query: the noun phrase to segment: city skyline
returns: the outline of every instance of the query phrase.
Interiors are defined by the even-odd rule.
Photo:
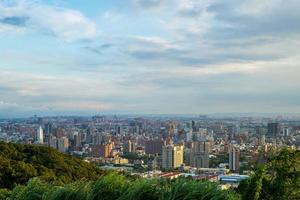
[[[117,114],[180,114],[243,113],[300,113],[300,101],[298,77],[300,70],[300,26],[299,1],[293,0],[284,1],[280,0],[250,0],[244,1],[232,0],[224,2],[217,1],[169,0],[113,0],[104,2],[77,0],[72,1],[56,0],[1,0],[0,8],[0,118],[56,115],[92,115],[100,113]]]

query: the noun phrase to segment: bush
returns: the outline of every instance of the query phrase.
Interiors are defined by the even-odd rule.
[[[92,190],[91,200],[107,200],[116,199],[120,197],[125,191],[126,187],[130,184],[127,180],[123,175],[119,175],[115,173],[112,173],[99,179],[95,184]]]

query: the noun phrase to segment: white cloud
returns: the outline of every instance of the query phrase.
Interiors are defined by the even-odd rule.
[[[262,0],[230,0],[226,1],[208,0],[185,0],[143,1],[131,0],[134,2],[124,9],[112,8],[103,13],[99,22],[105,31],[93,42],[84,44],[88,48],[72,49],[71,45],[62,50],[51,47],[51,51],[60,56],[47,55],[15,56],[9,56],[9,50],[1,56],[3,66],[14,66],[11,73],[7,73],[2,70],[0,74],[0,100],[39,107],[47,106],[52,109],[67,110],[116,110],[120,111],[133,108],[129,111],[166,112],[211,111],[221,111],[233,109],[245,110],[255,108],[259,111],[268,111],[270,107],[282,106],[282,110],[291,110],[300,99],[295,92],[299,90],[298,77],[300,70],[299,16],[297,0],[276,0],[272,1]],[[72,41],[97,37],[96,25],[78,11],[37,3],[29,3],[24,1],[13,6],[5,6],[0,3],[0,17],[17,16],[16,22],[8,20],[11,24],[0,25],[0,30],[10,31],[16,28],[23,30],[27,28],[46,31],[66,41]],[[18,21],[18,17],[26,20],[25,27],[12,25]],[[26,74],[17,72],[25,65],[31,65]],[[39,48],[40,44],[32,44]],[[51,70],[41,69],[51,67]],[[102,13],[93,13],[97,16]]]
[[[134,0],[137,5],[147,9],[157,7],[161,5],[164,1],[167,1],[165,0]]]
[[[38,26],[49,30],[58,37],[68,41],[71,41],[83,39],[91,39],[95,37],[97,33],[96,26],[94,23],[89,20],[81,13],[77,11],[41,6],[37,6],[33,11],[30,22],[38,25]]]
[[[97,29],[96,24],[83,15],[81,12],[75,10],[43,4],[40,2],[32,2],[23,0],[21,1],[12,1],[15,3],[9,3],[10,1],[5,0],[0,3],[0,18],[11,17],[19,17],[26,18],[26,27],[29,29],[41,30],[47,31],[52,34],[64,40],[68,41],[72,41],[90,39],[96,37],[97,33]],[[19,28],[16,24],[13,29],[17,29]],[[0,28],[1,31],[1,25]]]

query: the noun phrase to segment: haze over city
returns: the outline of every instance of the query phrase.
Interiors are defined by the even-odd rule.
[[[24,117],[36,115],[91,115],[99,113],[168,114],[228,113],[296,113],[300,111],[299,78],[300,49],[299,44],[300,23],[299,0],[254,0],[204,1],[182,0],[128,0],[92,1],[76,0],[72,1],[58,0],[0,0],[0,117]]]

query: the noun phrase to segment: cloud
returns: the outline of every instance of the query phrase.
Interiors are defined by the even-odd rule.
[[[252,0],[242,1],[234,0],[230,0],[225,2],[217,1],[209,6],[208,11],[214,14],[215,20],[219,22],[227,25],[228,26],[223,28],[223,33],[229,34],[233,37],[247,37],[260,34],[272,35],[276,36],[277,35],[299,33],[300,29],[299,21],[300,15],[297,9],[300,5],[300,2],[295,0],[289,0],[285,1],[279,0],[268,1],[264,0],[262,1]],[[217,30],[213,29],[212,31]]]
[[[159,6],[166,0],[135,0],[136,2],[140,7],[149,9],[150,8],[154,8]]]
[[[12,17],[5,17],[1,19],[0,18],[0,23],[5,24],[16,26],[24,26],[26,25],[26,21],[29,19],[26,17],[22,17],[14,16]]]
[[[31,29],[40,31],[44,31],[48,32],[53,35],[66,41],[72,41],[90,39],[96,37],[97,33],[97,28],[94,22],[93,22],[86,17],[80,12],[75,10],[54,6],[44,4],[40,2],[32,2],[23,0],[21,1],[11,1],[5,0],[0,2],[0,25],[11,25],[19,27],[24,27],[25,25],[27,29]]]
[[[114,46],[114,45],[109,43],[105,43],[97,46],[86,46],[85,49],[91,52],[96,54],[101,55],[105,52],[104,51],[108,50]]]
[[[185,0],[181,0],[179,4],[178,14],[183,17],[189,17],[193,18],[198,17],[205,13],[206,11],[207,6],[209,6],[209,1],[206,0],[202,1]]]
[[[36,108],[45,108],[47,113],[75,113],[92,113],[96,110],[115,112],[170,113],[256,111],[299,111],[299,96],[294,92],[300,90],[298,80],[300,57],[300,39],[298,1],[294,0],[283,1],[279,0],[247,0],[243,1],[233,0],[224,1],[208,0],[142,1],[132,0],[133,4],[121,8],[111,3],[110,7],[101,14],[91,11],[90,15],[100,15],[98,23],[104,31],[99,38],[96,25],[80,11],[38,2],[28,3],[29,1],[7,5],[0,3],[0,30],[33,30],[53,35],[65,41],[74,41],[96,37],[96,39],[86,43],[67,44],[61,48],[56,48],[56,43],[45,53],[34,54],[37,50],[31,52],[29,46],[25,46],[27,56],[23,56],[21,50],[7,51],[12,48],[9,42],[2,49],[0,81],[0,101]],[[38,50],[40,45],[39,41],[31,45]]]

